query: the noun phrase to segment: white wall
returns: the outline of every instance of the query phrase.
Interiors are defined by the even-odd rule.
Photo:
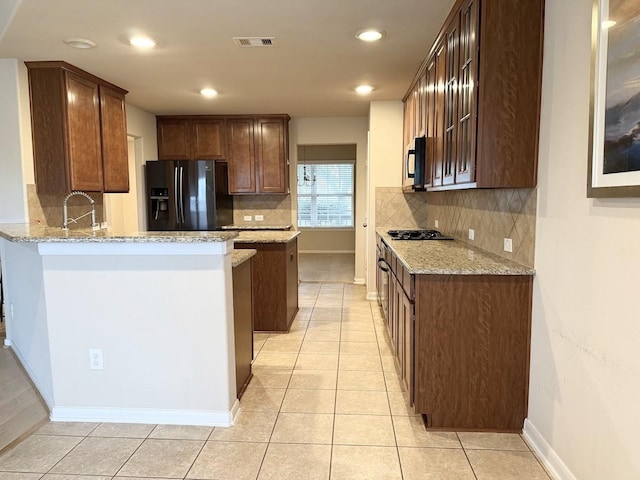
[[[366,174],[368,117],[325,117],[323,118],[292,118],[289,124],[289,146],[291,169],[290,187],[292,194],[292,222],[296,225],[297,213],[297,186],[295,173],[297,169],[297,145],[350,144],[356,144],[356,171],[355,242],[356,253],[355,258],[355,281],[363,283],[366,277],[365,268],[365,251],[366,231],[363,225],[366,215]]]
[[[27,217],[27,208],[25,183],[23,179],[22,160],[23,145],[21,138],[21,125],[19,85],[19,67],[17,59],[0,59],[0,111],[0,222],[15,222],[20,223],[25,221]]]
[[[376,273],[375,220],[375,187],[398,187],[402,186],[403,124],[403,105],[401,101],[382,101],[370,103],[369,131],[370,129],[369,148],[368,194],[370,206],[367,221],[369,226],[367,230],[368,254],[367,291],[370,299],[375,299],[376,287],[375,277]]]
[[[132,105],[127,104],[126,108],[127,118],[127,134],[135,139],[134,143],[135,147],[135,185],[131,182],[131,188],[135,190],[137,198],[137,206],[138,230],[143,231],[147,230],[146,198],[145,191],[144,163],[148,160],[156,160],[158,157],[156,123],[156,117],[152,114]]]
[[[640,315],[638,307],[638,273],[640,269],[640,199],[598,200],[586,198],[590,61],[591,0],[546,0],[545,48],[539,170],[538,214],[536,234],[536,277],[534,294],[529,415],[525,430],[556,471],[558,478],[631,480],[640,478],[640,415],[638,408],[640,397]]]

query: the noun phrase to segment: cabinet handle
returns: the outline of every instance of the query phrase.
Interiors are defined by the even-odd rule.
[[[384,258],[379,258],[377,262],[377,264],[381,271],[387,272],[389,271],[388,265]]]
[[[409,170],[409,157],[412,155],[416,156],[415,155],[415,149],[411,149],[407,151],[406,160],[406,172],[407,178],[415,178],[415,173],[410,173]]]

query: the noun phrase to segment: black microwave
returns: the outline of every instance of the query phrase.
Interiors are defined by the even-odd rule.
[[[414,190],[425,190],[426,151],[426,136],[421,137],[416,137],[414,141],[414,148],[407,151],[406,162],[406,172],[407,178],[412,180],[405,183],[406,184],[411,185]],[[411,158],[413,158],[413,165],[411,162]]]

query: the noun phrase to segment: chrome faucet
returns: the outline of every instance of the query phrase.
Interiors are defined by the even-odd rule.
[[[87,193],[80,191],[73,191],[64,198],[63,203],[63,221],[62,230],[68,230],[69,223],[77,223],[78,220],[90,214],[91,216],[91,226],[93,230],[99,230],[100,226],[96,223],[95,216],[95,203],[93,199]],[[91,211],[84,214],[78,217],[74,218],[68,218],[67,204],[70,197],[77,195],[83,196],[88,199],[91,205]]]

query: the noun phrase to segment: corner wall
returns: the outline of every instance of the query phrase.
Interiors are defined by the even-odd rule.
[[[638,273],[640,269],[640,199],[586,199],[589,105],[591,0],[546,0],[545,40],[539,171],[538,210],[536,233],[536,277],[534,287],[529,415],[525,428],[525,437],[533,443],[559,479],[599,480],[604,479],[628,480],[640,478],[640,416],[637,411],[640,394],[640,357],[637,352],[640,339],[640,315],[638,309]]]
[[[0,222],[21,223],[26,220],[27,213],[26,190],[23,178],[22,161],[23,143],[21,137],[21,100],[19,92],[20,85],[19,80],[19,67],[17,59],[0,59],[0,121],[0,190]]]

